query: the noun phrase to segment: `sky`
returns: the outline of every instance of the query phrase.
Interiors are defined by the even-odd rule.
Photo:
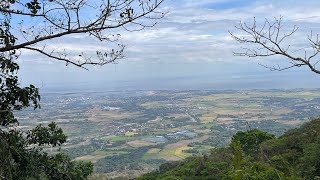
[[[242,45],[234,41],[230,36],[229,31],[239,33],[234,26],[241,22],[252,22],[254,16],[259,24],[263,22],[265,18],[271,19],[283,16],[284,29],[288,30],[296,24],[299,29],[289,42],[297,55],[303,55],[304,51],[300,50],[308,47],[308,35],[312,32],[320,32],[320,1],[316,0],[303,1],[291,0],[284,0],[280,1],[272,0],[165,0],[160,9],[168,12],[165,18],[161,19],[155,27],[146,29],[136,32],[129,32],[121,28],[114,31],[122,35],[120,41],[126,45],[125,58],[119,60],[117,64],[109,64],[102,67],[89,67],[89,71],[84,70],[76,67],[68,66],[32,52],[23,52],[19,60],[21,68],[19,73],[21,84],[34,84],[45,90],[66,90],[70,91],[77,90],[120,90],[143,89],[259,89],[282,88],[320,88],[320,75],[316,75],[305,68],[297,68],[279,72],[272,72],[258,64],[260,63],[274,65],[287,62],[285,58],[277,57],[263,59],[233,56],[233,52],[241,50]],[[86,50],[102,49],[109,44],[98,43],[85,36],[78,35],[58,40],[51,46],[62,47],[74,52]]]

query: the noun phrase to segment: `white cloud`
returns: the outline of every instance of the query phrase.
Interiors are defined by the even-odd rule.
[[[270,18],[284,16],[285,22],[289,27],[297,23],[303,23],[304,28],[312,24],[312,27],[319,29],[320,25],[314,22],[319,22],[320,18],[320,11],[316,10],[320,3],[316,2],[304,4],[304,8],[301,7],[299,2],[290,1],[290,3],[281,1],[265,1],[249,2],[240,7],[220,8],[209,8],[205,5],[213,6],[217,3],[240,3],[234,0],[178,0],[176,1],[168,1],[164,6],[171,10],[168,16],[157,27],[137,32],[128,32],[123,30],[116,32],[122,34],[121,41],[127,45],[127,52],[126,56],[129,61],[136,62],[139,58],[139,62],[161,61],[166,62],[200,62],[203,60],[205,62],[220,62],[221,59],[237,62],[239,61],[237,57],[233,57],[232,53],[239,45],[230,38],[228,30],[236,30],[232,27],[239,21],[252,21],[254,16],[259,21],[264,21],[264,18]],[[70,38],[60,39],[54,43],[47,44],[48,50],[62,48],[74,54],[84,51],[88,54],[93,54],[97,50],[106,50],[111,48],[110,44],[106,43],[99,43],[86,36],[76,35]],[[298,38],[301,36],[295,36],[299,41],[306,38]],[[308,13],[305,13],[305,8],[308,8]],[[311,29],[304,29],[303,32]],[[33,54],[26,54],[29,56]]]
[[[232,52],[240,50],[241,45],[231,39],[228,30],[237,31],[234,27],[239,21],[251,22],[255,16],[258,22],[263,22],[265,18],[271,19],[275,17],[284,16],[284,23],[286,31],[295,25],[300,27],[298,33],[288,42],[293,44],[292,49],[299,49],[307,46],[307,36],[311,30],[320,32],[320,12],[318,8],[320,5],[320,1],[315,0],[306,2],[293,0],[281,1],[271,0],[249,1],[241,6],[230,6],[230,8],[210,8],[206,5],[214,6],[217,3],[222,3],[227,2],[230,4],[238,2],[235,0],[167,0],[163,7],[171,12],[155,27],[136,32],[129,32],[119,29],[113,32],[121,34],[121,42],[127,45],[125,53],[126,58],[120,62],[126,64],[144,65],[147,64],[165,64],[169,66],[172,64],[186,64],[190,63],[205,64],[215,64],[230,63],[235,67],[239,64],[252,64],[253,59],[233,56]],[[76,54],[84,51],[89,54],[93,54],[97,50],[105,50],[111,48],[110,44],[94,41],[86,36],[78,35],[69,38],[63,38],[52,44],[48,44],[48,49],[62,48]],[[37,60],[34,62],[39,62],[44,63],[42,57],[37,56],[33,53],[26,53],[24,52],[26,59]],[[271,59],[262,59],[262,62],[269,63]],[[296,54],[301,54],[301,51],[297,51]],[[274,61],[280,60],[277,57]],[[307,13],[305,9],[308,9]]]

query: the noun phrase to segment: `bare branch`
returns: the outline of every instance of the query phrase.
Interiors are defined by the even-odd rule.
[[[76,59],[66,57],[64,53],[55,51],[50,53],[43,48],[39,48],[39,43],[44,43],[52,39],[62,38],[74,34],[82,34],[95,37],[99,41],[115,42],[120,38],[119,34],[112,36],[113,30],[121,27],[128,31],[139,31],[145,28],[149,28],[156,25],[155,21],[163,18],[166,12],[160,12],[156,11],[165,0],[53,0],[51,1],[41,1],[41,8],[35,13],[29,11],[23,3],[14,7],[4,6],[0,6],[0,14],[8,14],[14,16],[15,22],[21,20],[20,28],[16,30],[22,34],[13,36],[18,37],[23,37],[10,46],[0,46],[0,53],[12,52],[21,49],[31,50],[42,54],[50,58],[60,61],[64,61],[68,64],[72,64],[79,67],[90,64],[93,65],[102,65],[108,63],[113,63],[123,56],[124,45],[120,45],[118,50],[95,53],[96,58],[89,57],[86,53],[81,53],[82,61]],[[22,24],[25,18],[29,20],[34,20],[41,23],[34,26],[26,23]],[[0,41],[2,40],[0,36]]]
[[[251,25],[241,22],[234,27],[246,35],[237,35],[234,33],[229,31],[232,38],[236,41],[240,43],[250,45],[250,47],[241,48],[243,51],[232,53],[236,56],[258,57],[281,56],[286,57],[291,65],[285,67],[261,65],[273,71],[281,71],[289,69],[295,67],[307,66],[312,71],[320,75],[320,69],[316,67],[320,60],[316,60],[316,62],[312,62],[318,55],[320,51],[320,45],[319,36],[314,37],[312,33],[308,38],[313,52],[307,51],[301,56],[297,56],[289,52],[289,50],[292,46],[291,44],[287,45],[285,43],[286,40],[291,38],[293,34],[297,32],[298,28],[297,26],[294,26],[290,32],[282,33],[283,29],[282,22],[283,18],[281,15],[280,18],[275,18],[273,22],[266,19],[262,26],[259,28],[255,19],[255,17]]]
[[[93,60],[93,57],[87,57],[86,53],[82,53],[79,55],[79,59],[77,59],[69,57],[67,53],[58,53],[54,51],[54,50],[49,53],[42,49],[31,47],[24,47],[24,49],[35,51],[40,53],[48,57],[59,61],[63,61],[66,62],[66,66],[67,65],[71,64],[82,68],[86,70],[89,70],[83,66],[90,65],[103,65],[111,63],[114,63],[119,59],[123,58],[123,54],[125,46],[121,45],[118,46],[120,46],[120,50],[115,50],[113,49],[109,52],[105,52],[97,51],[96,54],[98,60]]]

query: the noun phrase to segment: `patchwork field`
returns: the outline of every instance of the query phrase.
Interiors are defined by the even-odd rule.
[[[41,102],[42,108],[35,113],[30,109],[17,114],[21,121],[21,128],[29,128],[38,123],[48,123],[54,120],[62,127],[69,138],[67,144],[60,149],[76,160],[92,161],[95,165],[95,172],[101,176],[107,175],[115,177],[121,173],[131,177],[154,169],[166,161],[178,161],[200,153],[205,153],[216,147],[225,146],[229,141],[231,136],[238,131],[256,128],[278,135],[290,128],[298,126],[310,118],[320,115],[320,90],[314,89],[299,89],[295,90],[256,90],[194,91],[136,91],[114,92],[100,92],[88,94],[45,94]]]

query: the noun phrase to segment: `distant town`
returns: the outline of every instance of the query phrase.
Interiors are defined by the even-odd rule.
[[[119,172],[134,176],[154,170],[161,164],[167,161],[179,161],[188,157],[208,152],[213,148],[225,146],[229,143],[231,136],[240,130],[244,131],[256,128],[278,135],[291,128],[297,127],[320,113],[320,89],[298,89],[294,90],[223,90],[216,91],[212,90],[186,91],[136,91],[98,92],[89,94],[81,93],[68,93],[42,94],[41,109],[37,110],[30,109],[17,113],[20,123],[20,128],[27,129],[39,123],[46,124],[53,121],[58,123],[68,136],[68,142],[60,149],[76,160],[92,161],[95,165],[95,173],[116,177]],[[52,149],[48,147],[47,151],[54,153],[57,149]]]

